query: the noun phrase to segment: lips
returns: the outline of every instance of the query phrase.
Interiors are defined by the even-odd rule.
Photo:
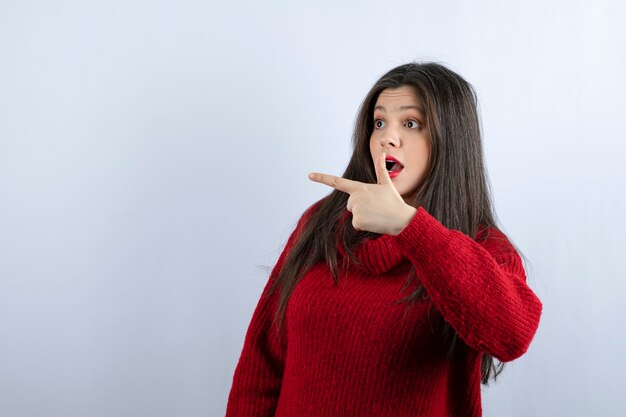
[[[386,163],[386,167],[389,173],[390,178],[393,178],[397,176],[401,172],[404,167],[402,163],[392,156],[386,156],[385,163]]]

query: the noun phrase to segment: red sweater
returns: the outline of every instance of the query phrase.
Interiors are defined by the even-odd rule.
[[[367,241],[358,248],[356,254],[363,263],[349,266],[347,277],[341,271],[339,285],[335,285],[327,264],[323,261],[313,267],[297,285],[289,301],[285,317],[286,336],[278,339],[272,321],[277,306],[278,290],[268,297],[267,292],[297,238],[305,216],[301,218],[279,258],[252,317],[234,376],[226,411],[226,417],[324,417],[481,416],[481,352],[487,352],[501,361],[511,361],[526,352],[539,324],[543,304],[526,284],[526,277],[520,257],[504,234],[492,227],[489,240],[479,243],[461,232],[447,228],[420,207],[406,228],[397,236],[385,235]],[[405,303],[395,303],[416,287],[401,291],[411,265],[415,266],[418,278],[430,297],[419,300],[409,311]],[[464,343],[458,343],[454,356],[449,360],[441,335],[444,319],[454,328]]]

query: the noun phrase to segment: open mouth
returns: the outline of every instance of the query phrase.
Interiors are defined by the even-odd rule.
[[[398,172],[402,170],[404,168],[402,164],[397,161],[389,159],[385,161],[386,165],[386,169],[391,173],[392,172]]]

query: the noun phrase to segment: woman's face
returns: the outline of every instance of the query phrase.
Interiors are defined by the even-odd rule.
[[[370,149],[372,160],[376,161],[382,152],[386,153],[388,161],[394,157],[399,163],[392,166],[393,162],[388,162],[387,167],[393,184],[400,195],[404,198],[405,202],[409,204],[424,180],[427,172],[430,153],[430,139],[426,125],[427,121],[422,105],[417,96],[413,87],[409,86],[403,86],[398,88],[386,89],[381,92],[376,102],[373,116],[374,122],[373,130],[370,140]]]

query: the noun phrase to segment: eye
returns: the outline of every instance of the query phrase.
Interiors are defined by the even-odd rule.
[[[410,120],[406,122],[407,127],[412,128],[420,129],[422,127],[421,123],[415,120]]]
[[[374,122],[374,127],[378,129],[383,127],[384,123],[385,122],[380,119],[375,119]]]

